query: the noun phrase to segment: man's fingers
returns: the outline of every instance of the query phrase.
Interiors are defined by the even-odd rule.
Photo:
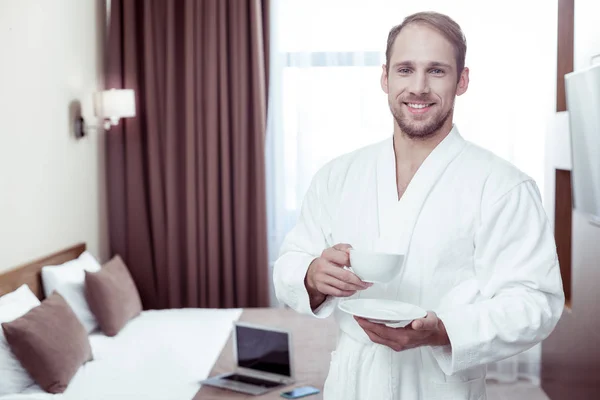
[[[438,326],[438,320],[437,315],[433,312],[428,312],[426,317],[414,320],[411,324],[412,329],[417,330],[426,331],[433,330],[437,330]]]
[[[329,295],[336,297],[349,297],[355,294],[357,292],[354,290],[344,290],[338,289],[338,288],[325,283],[321,283],[319,287],[319,291],[324,294]]]
[[[396,351],[400,351],[400,346],[386,339],[381,337],[375,333],[371,331],[367,330],[365,330],[365,332],[371,341],[378,344],[384,345],[391,348]]]
[[[333,246],[334,249],[348,253],[348,250],[352,248],[353,247],[349,244],[344,243],[340,243]]]
[[[394,336],[392,329],[383,325],[370,322],[364,319],[354,317],[370,339],[375,343],[384,345],[396,351],[400,351],[406,349],[408,344],[408,340],[399,340],[399,338]]]
[[[349,256],[347,252],[342,250],[337,249],[333,247],[327,249],[322,252],[322,257],[328,261],[335,264],[340,267],[349,265]]]
[[[361,327],[365,330],[373,333],[384,340],[390,340],[397,335],[394,328],[387,327],[386,325],[372,322],[362,318],[358,318],[357,321]]]
[[[349,255],[349,251],[352,247],[351,245],[343,243],[339,243],[330,248],[323,251],[322,256],[324,258],[331,262],[336,264],[341,267],[350,265]]]
[[[331,275],[325,275],[322,279],[323,283],[341,290],[352,291],[363,290],[366,288],[362,285],[357,285],[353,283],[346,282],[335,277]]]
[[[336,268],[334,269],[328,269],[327,274],[341,281],[351,284],[360,289],[365,289],[372,286],[372,284],[364,282],[358,278],[358,276],[352,272],[348,270]]]

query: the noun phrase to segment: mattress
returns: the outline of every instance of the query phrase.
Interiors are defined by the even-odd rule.
[[[0,400],[91,400],[122,399],[191,400],[200,387],[199,381],[206,378],[228,339],[233,323],[241,316],[242,309],[176,309],[172,310],[146,311],[133,320],[116,336],[111,338],[98,333],[90,333],[90,338],[94,359],[81,367],[63,394],[52,395],[42,391],[38,386],[32,386],[21,394],[5,396],[0,396]]]

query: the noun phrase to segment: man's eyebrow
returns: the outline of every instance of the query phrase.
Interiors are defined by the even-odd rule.
[[[429,64],[430,67],[443,67],[448,69],[452,69],[452,66],[449,64],[442,62],[436,61]]]
[[[397,63],[393,64],[393,68],[406,67],[414,67],[414,63],[410,61],[404,61],[402,62],[395,62]]]
[[[433,61],[427,64],[428,69],[429,68],[440,67],[448,69],[452,69],[452,65],[439,61]],[[410,61],[403,61],[401,62],[397,62],[393,64],[392,68],[397,69],[395,68],[406,67],[414,68],[414,62]]]

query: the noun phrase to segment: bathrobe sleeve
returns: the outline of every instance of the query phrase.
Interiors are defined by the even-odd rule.
[[[336,299],[328,296],[324,302],[314,311],[311,308],[308,294],[304,281],[310,263],[321,255],[324,250],[332,245],[327,242],[330,220],[327,210],[327,170],[324,168],[315,175],[303,201],[299,218],[296,225],[287,235],[283,242],[277,261],[275,262],[273,276],[275,292],[278,299],[293,309],[300,313],[312,315],[321,318],[325,318],[331,315],[336,305]]]
[[[442,370],[449,375],[480,365],[501,360],[526,350],[546,338],[556,326],[564,308],[564,295],[553,233],[541,203],[541,197],[534,182],[528,179],[497,198],[488,206],[482,205],[481,224],[475,236],[474,266],[476,279],[464,285],[477,285],[480,298],[465,305],[453,300],[451,295],[441,301],[442,307],[436,311],[446,327],[451,345],[432,348],[433,354]]]

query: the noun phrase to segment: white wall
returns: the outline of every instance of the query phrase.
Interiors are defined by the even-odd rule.
[[[571,170],[570,138],[568,112],[555,113],[551,118],[552,122],[548,134],[546,145],[546,151],[547,155],[545,180],[546,184],[544,196],[547,210],[550,218],[554,222],[555,174],[555,169],[562,169]],[[574,7],[574,70],[576,71],[590,66],[591,57],[600,53],[600,26],[596,20],[600,12],[600,2],[596,0],[575,0]],[[600,62],[600,58],[595,60],[595,64]],[[556,70],[556,66],[552,65],[553,70]]]
[[[89,124],[95,125],[91,101],[92,93],[102,87],[102,54],[105,12],[103,0],[0,0],[0,267],[0,272],[83,241],[91,252],[103,261],[108,255],[107,226],[104,175],[104,156],[103,139],[97,131],[90,131],[84,139],[76,140],[71,132],[70,103],[80,100],[84,116]]]
[[[600,55],[600,26],[598,23],[598,16],[600,12],[600,2],[597,0],[575,0],[574,31],[574,69],[577,70],[590,66],[590,58],[594,55]],[[600,59],[596,59],[595,63],[600,62]]]

